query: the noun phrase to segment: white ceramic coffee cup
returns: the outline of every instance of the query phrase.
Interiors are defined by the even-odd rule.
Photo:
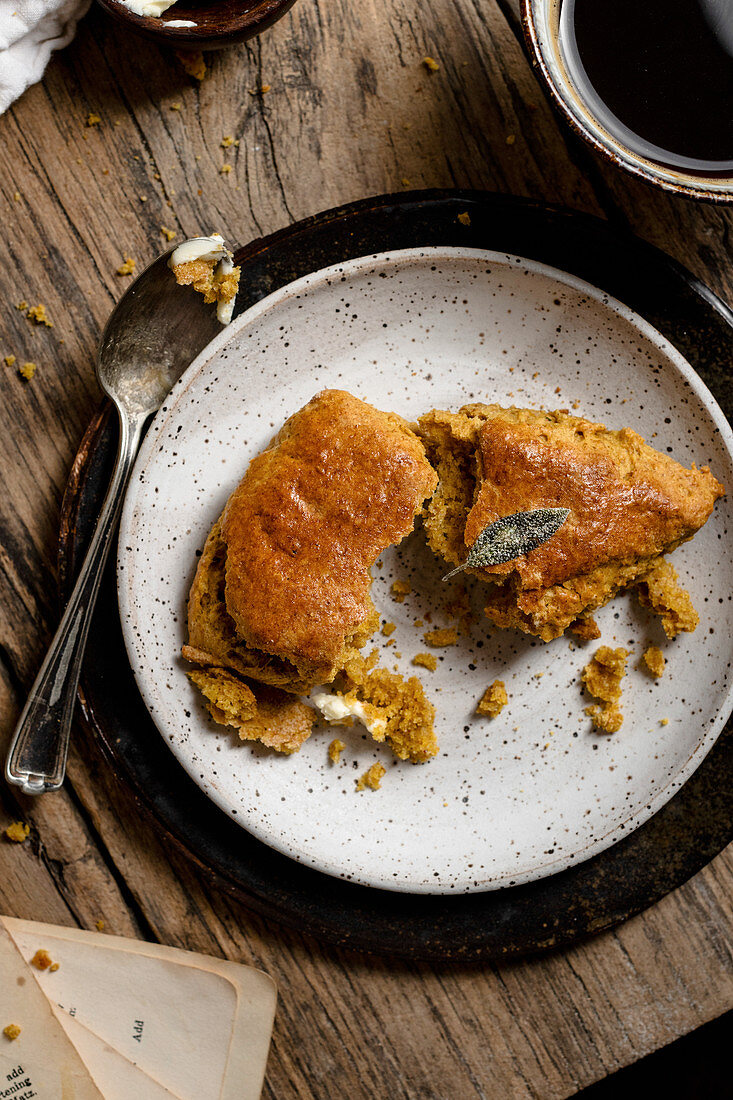
[[[557,106],[575,131],[581,135],[593,148],[613,163],[640,177],[669,191],[699,199],[723,203],[733,203],[733,173],[726,176],[707,176],[663,165],[636,153],[605,128],[590,104],[573,82],[564,63],[559,42],[560,18],[563,0],[521,0],[524,29],[537,69],[544,80]]]

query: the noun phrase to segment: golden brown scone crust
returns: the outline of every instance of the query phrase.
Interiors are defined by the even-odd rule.
[[[378,623],[368,593],[371,580],[369,570],[383,550],[408,535],[425,498],[432,493],[437,480],[418,437],[399,416],[379,411],[342,390],[323,391],[287,421],[273,443],[253,461],[227,503],[220,523],[226,558],[225,605],[238,637],[249,647],[291,663],[307,681],[317,682],[332,678],[349,646],[361,646]]]
[[[480,489],[466,522],[465,543],[470,546],[484,527],[504,515],[544,507],[569,507],[571,516],[553,538],[515,562],[482,570],[489,576],[516,574],[523,589],[547,588],[611,562],[629,562],[641,558],[650,559],[692,536],[706,521],[723,489],[707,468],[687,470],[669,456],[653,450],[632,430],[609,431],[602,425],[561,413],[539,413],[526,410],[513,410],[488,418],[478,433]]]

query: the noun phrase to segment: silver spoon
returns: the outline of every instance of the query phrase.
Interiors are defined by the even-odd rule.
[[[29,795],[60,789],[65,775],[70,729],[82,659],[103,569],[114,539],[125,490],[146,420],[158,409],[184,370],[221,329],[214,306],[204,304],[203,296],[177,284],[167,263],[173,248],[144,270],[115,306],[102,335],[95,369],[101,388],[113,402],[119,415],[119,446],[113,475],[83,564],[66,609],[19,720],[11,742],[6,767],[6,779]]]

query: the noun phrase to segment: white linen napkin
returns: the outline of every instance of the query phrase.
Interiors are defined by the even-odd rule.
[[[91,0],[0,0],[0,113],[4,112],[13,101],[18,98],[27,87],[40,79],[52,52],[67,45],[74,36],[78,20],[86,13]]]

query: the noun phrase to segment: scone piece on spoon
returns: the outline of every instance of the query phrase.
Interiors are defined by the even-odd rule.
[[[224,240],[218,233],[210,236],[189,238],[174,249],[168,262],[178,285],[192,286],[194,290],[203,295],[206,303],[216,303],[217,317],[221,324],[226,325],[232,318],[242,269],[234,266],[233,253],[228,249]]]
[[[669,456],[653,450],[632,429],[613,430],[565,412],[549,412],[475,404],[452,413],[435,410],[419,421],[428,452],[440,475],[440,487],[429,505],[426,529],[432,548],[451,564],[459,565],[482,530],[500,517],[539,508],[569,508],[568,520],[553,538],[512,563],[475,569],[474,574],[489,583],[485,613],[497,626],[515,628],[549,641],[587,618],[624,588],[641,583],[658,568],[663,555],[690,538],[705,524],[724,489],[706,467],[686,469]],[[676,616],[680,629],[695,629],[692,615]],[[648,600],[661,615],[665,610]],[[669,597],[677,598],[668,585]]]

